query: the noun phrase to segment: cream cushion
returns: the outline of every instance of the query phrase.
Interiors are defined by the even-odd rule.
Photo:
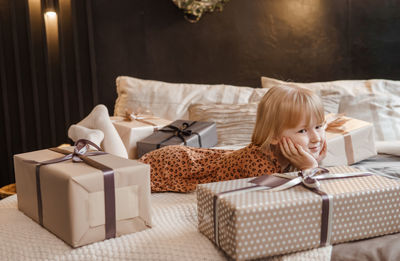
[[[262,88],[269,88],[276,85],[296,85],[312,89],[321,95],[322,98],[329,96],[334,97],[335,95],[340,98],[338,113],[343,113],[347,116],[374,123],[375,140],[380,141],[385,141],[400,140],[400,81],[382,80],[377,79],[367,80],[346,80],[326,82],[303,83],[287,82],[266,77],[262,77]]]
[[[257,103],[250,103],[248,104],[194,104],[189,107],[189,114],[190,120],[201,121],[212,121],[216,123],[218,139],[218,143],[217,146],[240,145],[246,145],[250,143],[256,119],[257,109]]]
[[[149,111],[156,116],[169,120],[184,119],[189,119],[189,114],[188,110],[190,105],[195,103],[208,104],[245,104],[260,98],[259,89],[248,87],[241,87],[221,84],[217,85],[197,84],[173,83],[169,83],[151,80],[146,80],[124,76],[119,76],[116,81],[118,97],[115,104],[114,113],[115,116],[124,116],[126,108],[128,108],[134,111]]]

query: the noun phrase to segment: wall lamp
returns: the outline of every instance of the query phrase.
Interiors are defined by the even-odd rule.
[[[58,4],[57,0],[45,0],[43,1],[44,7],[43,5],[44,16],[45,28],[47,44],[47,49],[49,57],[57,57],[58,55],[59,36],[58,33],[58,20],[57,16]]]
[[[53,18],[57,16],[55,2],[55,0],[45,0],[45,7],[44,12],[46,17]]]

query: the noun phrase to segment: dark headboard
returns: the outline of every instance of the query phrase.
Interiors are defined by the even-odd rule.
[[[384,0],[230,0],[222,12],[206,13],[198,23],[189,23],[183,17],[183,13],[169,0],[56,0],[59,36],[55,44],[47,41],[43,15],[45,0],[7,0],[0,3],[0,78],[1,90],[0,141],[3,146],[0,152],[1,167],[0,186],[14,182],[12,159],[12,154],[54,146],[69,141],[66,135],[69,125],[80,120],[98,103],[104,103],[113,113],[113,105],[116,98],[115,78],[120,75],[173,82],[204,83],[223,83],[243,86],[260,87],[260,76],[304,82],[350,79],[382,78],[400,80],[400,1]]]

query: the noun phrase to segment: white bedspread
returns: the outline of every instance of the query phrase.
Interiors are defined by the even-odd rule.
[[[152,193],[153,228],[140,232],[100,242],[74,249],[30,219],[17,209],[17,196],[12,196],[0,201],[0,261],[37,260],[83,260],[87,261],[96,260],[207,260],[225,260],[226,256],[219,250],[204,236],[197,231],[197,221],[196,198],[195,194],[161,193]],[[379,155],[354,165],[359,168],[374,172],[379,175],[400,178],[400,158],[392,155]],[[331,260],[332,246],[267,259],[269,261],[276,261],[280,260],[291,261],[297,260],[306,261]]]
[[[74,249],[69,246],[25,215],[17,209],[17,196],[12,196],[0,201],[0,260],[5,261],[32,260],[83,260],[87,261],[96,260],[175,260],[226,260],[226,256],[219,250],[204,236],[197,231],[197,221],[196,198],[194,193],[189,194],[167,193],[153,193],[152,197],[153,219],[153,228],[140,232],[123,236]],[[290,261],[298,260],[305,261],[330,260],[332,246],[326,247],[279,257],[265,259],[271,261],[281,260]]]

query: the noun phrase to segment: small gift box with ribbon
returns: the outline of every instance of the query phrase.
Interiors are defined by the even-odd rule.
[[[384,235],[400,231],[400,181],[364,172],[347,166],[324,169],[318,168],[304,171],[281,174],[266,175],[260,177],[235,180],[198,185],[197,190],[198,227],[200,231],[231,257],[236,260],[246,260],[278,255],[315,248],[322,246]]]
[[[53,148],[14,155],[14,160],[16,183],[18,191],[18,209],[73,247],[77,247],[91,243],[146,229],[151,226],[150,203],[150,169],[148,165],[135,161],[122,158],[99,151],[88,151],[89,144],[100,151],[96,144],[86,140],[77,140],[75,147],[59,148]]]
[[[327,122],[326,133],[328,153],[322,163],[323,166],[329,166],[350,165],[368,158],[377,154],[374,139],[373,123],[371,123],[341,115],[329,114],[326,116]]]
[[[112,122],[123,142],[127,151],[129,159],[138,159],[137,146],[137,142],[149,136],[154,132],[171,123],[172,121],[160,118],[153,116],[149,112],[145,113],[137,113],[127,109],[125,117],[117,116],[110,117]]]
[[[140,157],[146,153],[164,146],[173,145],[183,145],[193,147],[209,148],[215,146],[218,142],[215,122],[187,121],[189,120],[177,120],[159,130],[141,141],[137,142],[138,156]]]

